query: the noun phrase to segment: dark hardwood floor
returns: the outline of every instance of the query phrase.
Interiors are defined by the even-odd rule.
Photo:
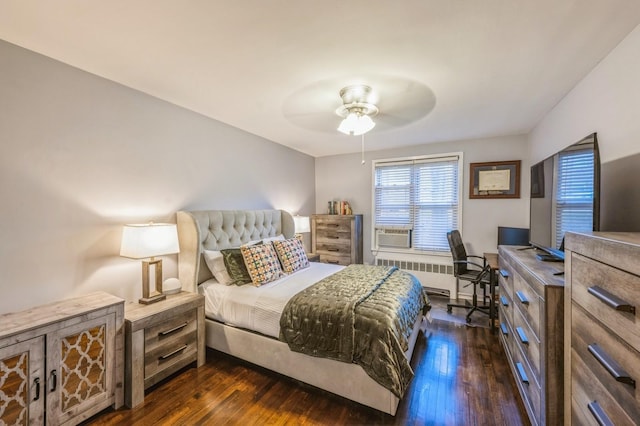
[[[285,425],[520,425],[529,423],[497,335],[490,332],[487,318],[478,313],[471,326],[464,325],[464,309],[454,309],[453,314],[446,314],[446,301],[433,297],[433,320],[426,334],[419,337],[412,360],[415,376],[394,417],[360,405],[212,350],[207,351],[207,363],[199,369],[187,368],[147,391],[144,403],[134,409],[107,410],[86,422],[91,425],[152,425],[159,424],[182,425]]]

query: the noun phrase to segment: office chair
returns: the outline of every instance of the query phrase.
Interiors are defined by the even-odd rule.
[[[467,323],[471,323],[471,315],[476,311],[482,312],[488,315],[490,314],[490,306],[485,304],[487,297],[486,288],[490,283],[490,268],[484,257],[467,254],[459,230],[453,230],[447,233],[447,238],[453,259],[453,265],[454,275],[458,281],[466,281],[470,282],[463,287],[473,285],[473,290],[472,303],[459,304],[447,303],[447,312],[451,313],[453,307],[457,307],[469,309],[466,318]],[[478,304],[477,286],[482,287],[483,293],[482,305]],[[469,258],[482,259],[482,264],[470,261]]]

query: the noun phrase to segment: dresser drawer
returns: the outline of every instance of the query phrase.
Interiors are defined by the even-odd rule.
[[[574,253],[571,260],[572,288],[572,299],[632,346],[640,351],[640,295],[640,277],[622,271]],[[616,302],[623,305],[618,309],[625,309],[624,305],[634,307],[635,313],[617,309],[611,304]]]
[[[323,218],[319,217],[315,219],[316,221],[316,228],[317,232],[337,234],[346,234],[348,239],[350,238],[351,232],[351,219],[347,218],[342,218],[334,216],[329,218]]]
[[[579,365],[572,365],[572,377],[590,376],[603,385],[611,396],[631,418],[640,419],[640,393],[637,389],[640,385],[640,365],[637,361],[640,357],[640,353],[628,345],[609,330],[605,328],[574,302],[572,308],[572,351],[586,367],[579,369]],[[619,376],[616,381],[615,375]]]
[[[499,265],[500,269],[498,272],[498,281],[501,294],[504,293],[508,294],[511,299],[513,299],[513,280],[514,272],[511,266],[507,262],[502,262],[502,258]]]
[[[618,425],[632,425],[636,424],[629,416],[608,391],[601,382],[598,381],[593,374],[590,374],[589,368],[577,354],[576,352],[572,350],[571,357],[572,374],[571,375],[571,383],[572,395],[571,402],[572,424],[597,424],[596,416],[605,417],[613,424]]]
[[[350,240],[346,240],[334,239],[326,238],[322,236],[318,236],[316,243],[316,253],[337,254],[341,254],[350,255],[351,249],[351,244]]]
[[[513,300],[514,304],[526,320],[537,339],[540,340],[540,317],[541,301],[538,295],[520,275],[514,272],[513,277]]]
[[[534,378],[539,386],[541,385],[541,375],[540,352],[540,342],[532,331],[530,326],[529,326],[520,312],[516,310],[513,317],[513,336],[515,343],[519,348],[528,362],[533,373]]]
[[[346,266],[352,264],[350,255],[341,255],[337,253],[333,253],[319,252],[320,258],[320,262],[342,265]]]
[[[144,329],[145,337],[145,352],[149,352],[154,350],[158,347],[167,345],[167,343],[180,337],[194,333],[197,328],[197,312],[194,308],[161,321],[157,324],[148,327]]]
[[[524,358],[523,354],[519,350],[515,350],[512,354],[515,372],[514,378],[518,386],[522,392],[523,401],[531,420],[535,424],[542,424],[541,419],[541,389],[533,377],[533,373],[528,363]]]

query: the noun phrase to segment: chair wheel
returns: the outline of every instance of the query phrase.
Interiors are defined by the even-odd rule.
[[[466,323],[469,324],[471,323],[471,319],[470,317],[466,317]]]
[[[452,313],[452,307],[447,307],[447,313],[450,313],[448,314]]]

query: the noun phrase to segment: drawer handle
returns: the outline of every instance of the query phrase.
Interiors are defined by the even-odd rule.
[[[335,264],[339,264],[339,261],[335,260],[327,260],[326,263]]]
[[[588,350],[596,359],[609,373],[616,381],[632,386],[634,388],[636,387],[636,383],[634,379],[614,360],[601,348],[596,344],[588,345]]]
[[[37,401],[40,397],[40,380],[39,378],[35,378],[34,380],[35,390],[35,395],[33,399],[33,401]]]
[[[56,390],[57,386],[57,374],[56,370],[52,370],[50,374],[51,386],[50,392],[54,392]]]
[[[517,362],[516,365],[517,371],[521,381],[526,384],[529,385],[529,381],[527,376],[521,363]]]
[[[588,289],[588,293],[592,295],[602,302],[618,311],[622,311],[631,313],[635,315],[636,310],[634,306],[604,289],[598,286],[594,286],[589,288]]]
[[[529,341],[524,331],[521,327],[517,327],[516,330],[517,333],[522,343],[528,345],[529,343]]]
[[[502,334],[506,337],[508,337],[508,329],[505,323],[501,323],[500,326]]]
[[[327,248],[327,251],[332,252],[339,252],[340,250],[341,249],[333,248]]]
[[[158,358],[160,360],[165,360],[174,356],[183,351],[189,347],[187,345],[183,345],[183,346],[167,354],[163,355]]]
[[[510,306],[509,305],[508,301],[505,296],[501,296],[500,299],[502,305],[506,307]]]
[[[161,336],[165,336],[173,333],[187,326],[188,324],[188,322],[186,322],[182,324],[168,330],[159,332],[158,335]]]
[[[614,425],[609,418],[597,401],[594,401],[588,404],[588,408],[589,410],[600,426],[614,426]]]
[[[500,275],[504,278],[509,278],[509,274],[508,270],[504,269],[500,269],[499,271]]]
[[[516,294],[519,300],[522,304],[529,305],[529,301],[525,294],[524,295],[521,291],[517,291]]]

